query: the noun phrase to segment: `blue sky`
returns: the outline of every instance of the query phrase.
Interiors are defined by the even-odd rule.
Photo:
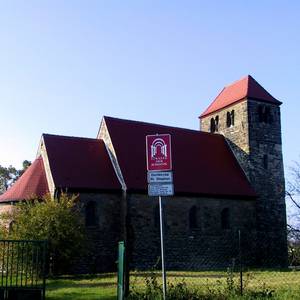
[[[246,75],[250,74],[275,97],[282,101],[282,125],[284,157],[286,168],[295,160],[300,158],[299,125],[300,75],[300,1],[294,1],[126,1],[55,1],[17,1],[0,1],[0,164],[20,167],[24,159],[34,160],[41,133],[48,133],[92,137],[96,136],[101,118],[105,115],[177,126],[195,129],[199,128],[198,116],[210,103],[224,86]]]

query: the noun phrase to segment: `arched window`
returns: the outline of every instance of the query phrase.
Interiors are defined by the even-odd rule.
[[[234,123],[235,119],[235,112],[233,109],[231,112],[231,125],[234,126],[234,125],[235,121]]]
[[[227,112],[226,121],[227,128],[229,128],[231,125],[231,116],[230,112]]]
[[[227,112],[226,118],[226,122],[227,128],[232,127],[230,126],[234,126],[234,110],[230,111],[232,112]]]
[[[230,229],[230,215],[229,208],[224,208],[221,213],[221,225],[222,229]]]
[[[218,132],[219,126],[219,118],[218,114],[215,118],[215,131]]]
[[[8,229],[10,234],[15,228],[16,224],[16,222],[15,221],[11,221],[9,224],[9,228]]]
[[[198,207],[194,206],[189,210],[189,225],[190,229],[193,229],[198,228],[197,215],[197,208]]]
[[[86,204],[85,211],[85,222],[86,226],[96,226],[97,224],[97,206],[95,201],[90,201]]]
[[[268,169],[268,155],[265,154],[263,157],[263,165],[264,169]]]
[[[216,127],[215,120],[214,118],[211,118],[210,123],[210,132],[213,133],[216,131]]]
[[[258,110],[259,122],[264,123],[271,124],[273,120],[272,119],[271,111],[270,107],[267,107],[263,105],[260,105],[258,108]]]

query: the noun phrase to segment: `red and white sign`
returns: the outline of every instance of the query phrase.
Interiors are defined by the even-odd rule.
[[[146,143],[147,165],[147,171],[167,171],[172,169],[171,146],[171,138],[170,134],[159,134],[155,135],[150,135],[146,136]]]

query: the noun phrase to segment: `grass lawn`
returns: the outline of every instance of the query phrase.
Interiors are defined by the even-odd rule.
[[[72,277],[65,277],[57,279],[52,279],[47,281],[46,298],[48,300],[100,300],[98,299],[109,300],[116,299],[116,291],[117,287],[116,282],[116,274],[102,274],[104,275],[90,276],[82,276],[74,278]]]
[[[50,300],[97,300],[95,299],[109,300],[116,299],[116,274],[109,273],[95,276],[69,277],[65,277],[57,279],[52,279],[47,281],[47,289],[46,298]],[[274,290],[274,299],[295,300],[300,299],[300,272],[294,271],[281,272],[267,271],[252,271],[244,274],[245,290],[263,290],[267,291]],[[174,283],[183,281],[189,286],[208,290],[208,287],[221,290],[226,287],[228,277],[226,272],[168,272],[167,277],[167,282]],[[138,289],[143,289],[145,285],[145,277],[148,273],[137,273],[133,272],[131,278],[131,283]],[[235,273],[233,278],[236,288],[239,284],[239,274]],[[159,282],[161,282],[160,277],[160,273],[157,273]],[[242,299],[239,297],[233,297],[233,299]]]

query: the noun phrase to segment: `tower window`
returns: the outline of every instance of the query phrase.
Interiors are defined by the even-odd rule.
[[[95,201],[89,201],[86,206],[85,209],[85,222],[86,226],[96,226],[97,224],[97,206]]]
[[[230,229],[230,215],[229,208],[224,208],[221,212],[221,225],[222,229]]]
[[[260,105],[258,108],[258,112],[259,122],[262,123],[271,124],[272,122],[272,118],[271,111],[270,107],[264,106],[265,105]]]
[[[234,126],[234,110],[230,111],[232,112],[227,112],[226,118],[226,122],[227,128]]]
[[[210,132],[213,133],[216,131],[215,119],[213,118],[211,118],[210,123]]]
[[[197,215],[197,208],[198,207],[194,206],[189,210],[189,225],[190,229],[193,229],[198,228]]]
[[[263,157],[263,165],[264,169],[268,169],[268,155],[265,154]]]
[[[211,118],[210,123],[210,131],[211,133],[218,132],[219,122],[219,117],[218,114],[215,118]]]
[[[218,114],[215,118],[215,131],[218,132],[219,122],[219,118]]]

